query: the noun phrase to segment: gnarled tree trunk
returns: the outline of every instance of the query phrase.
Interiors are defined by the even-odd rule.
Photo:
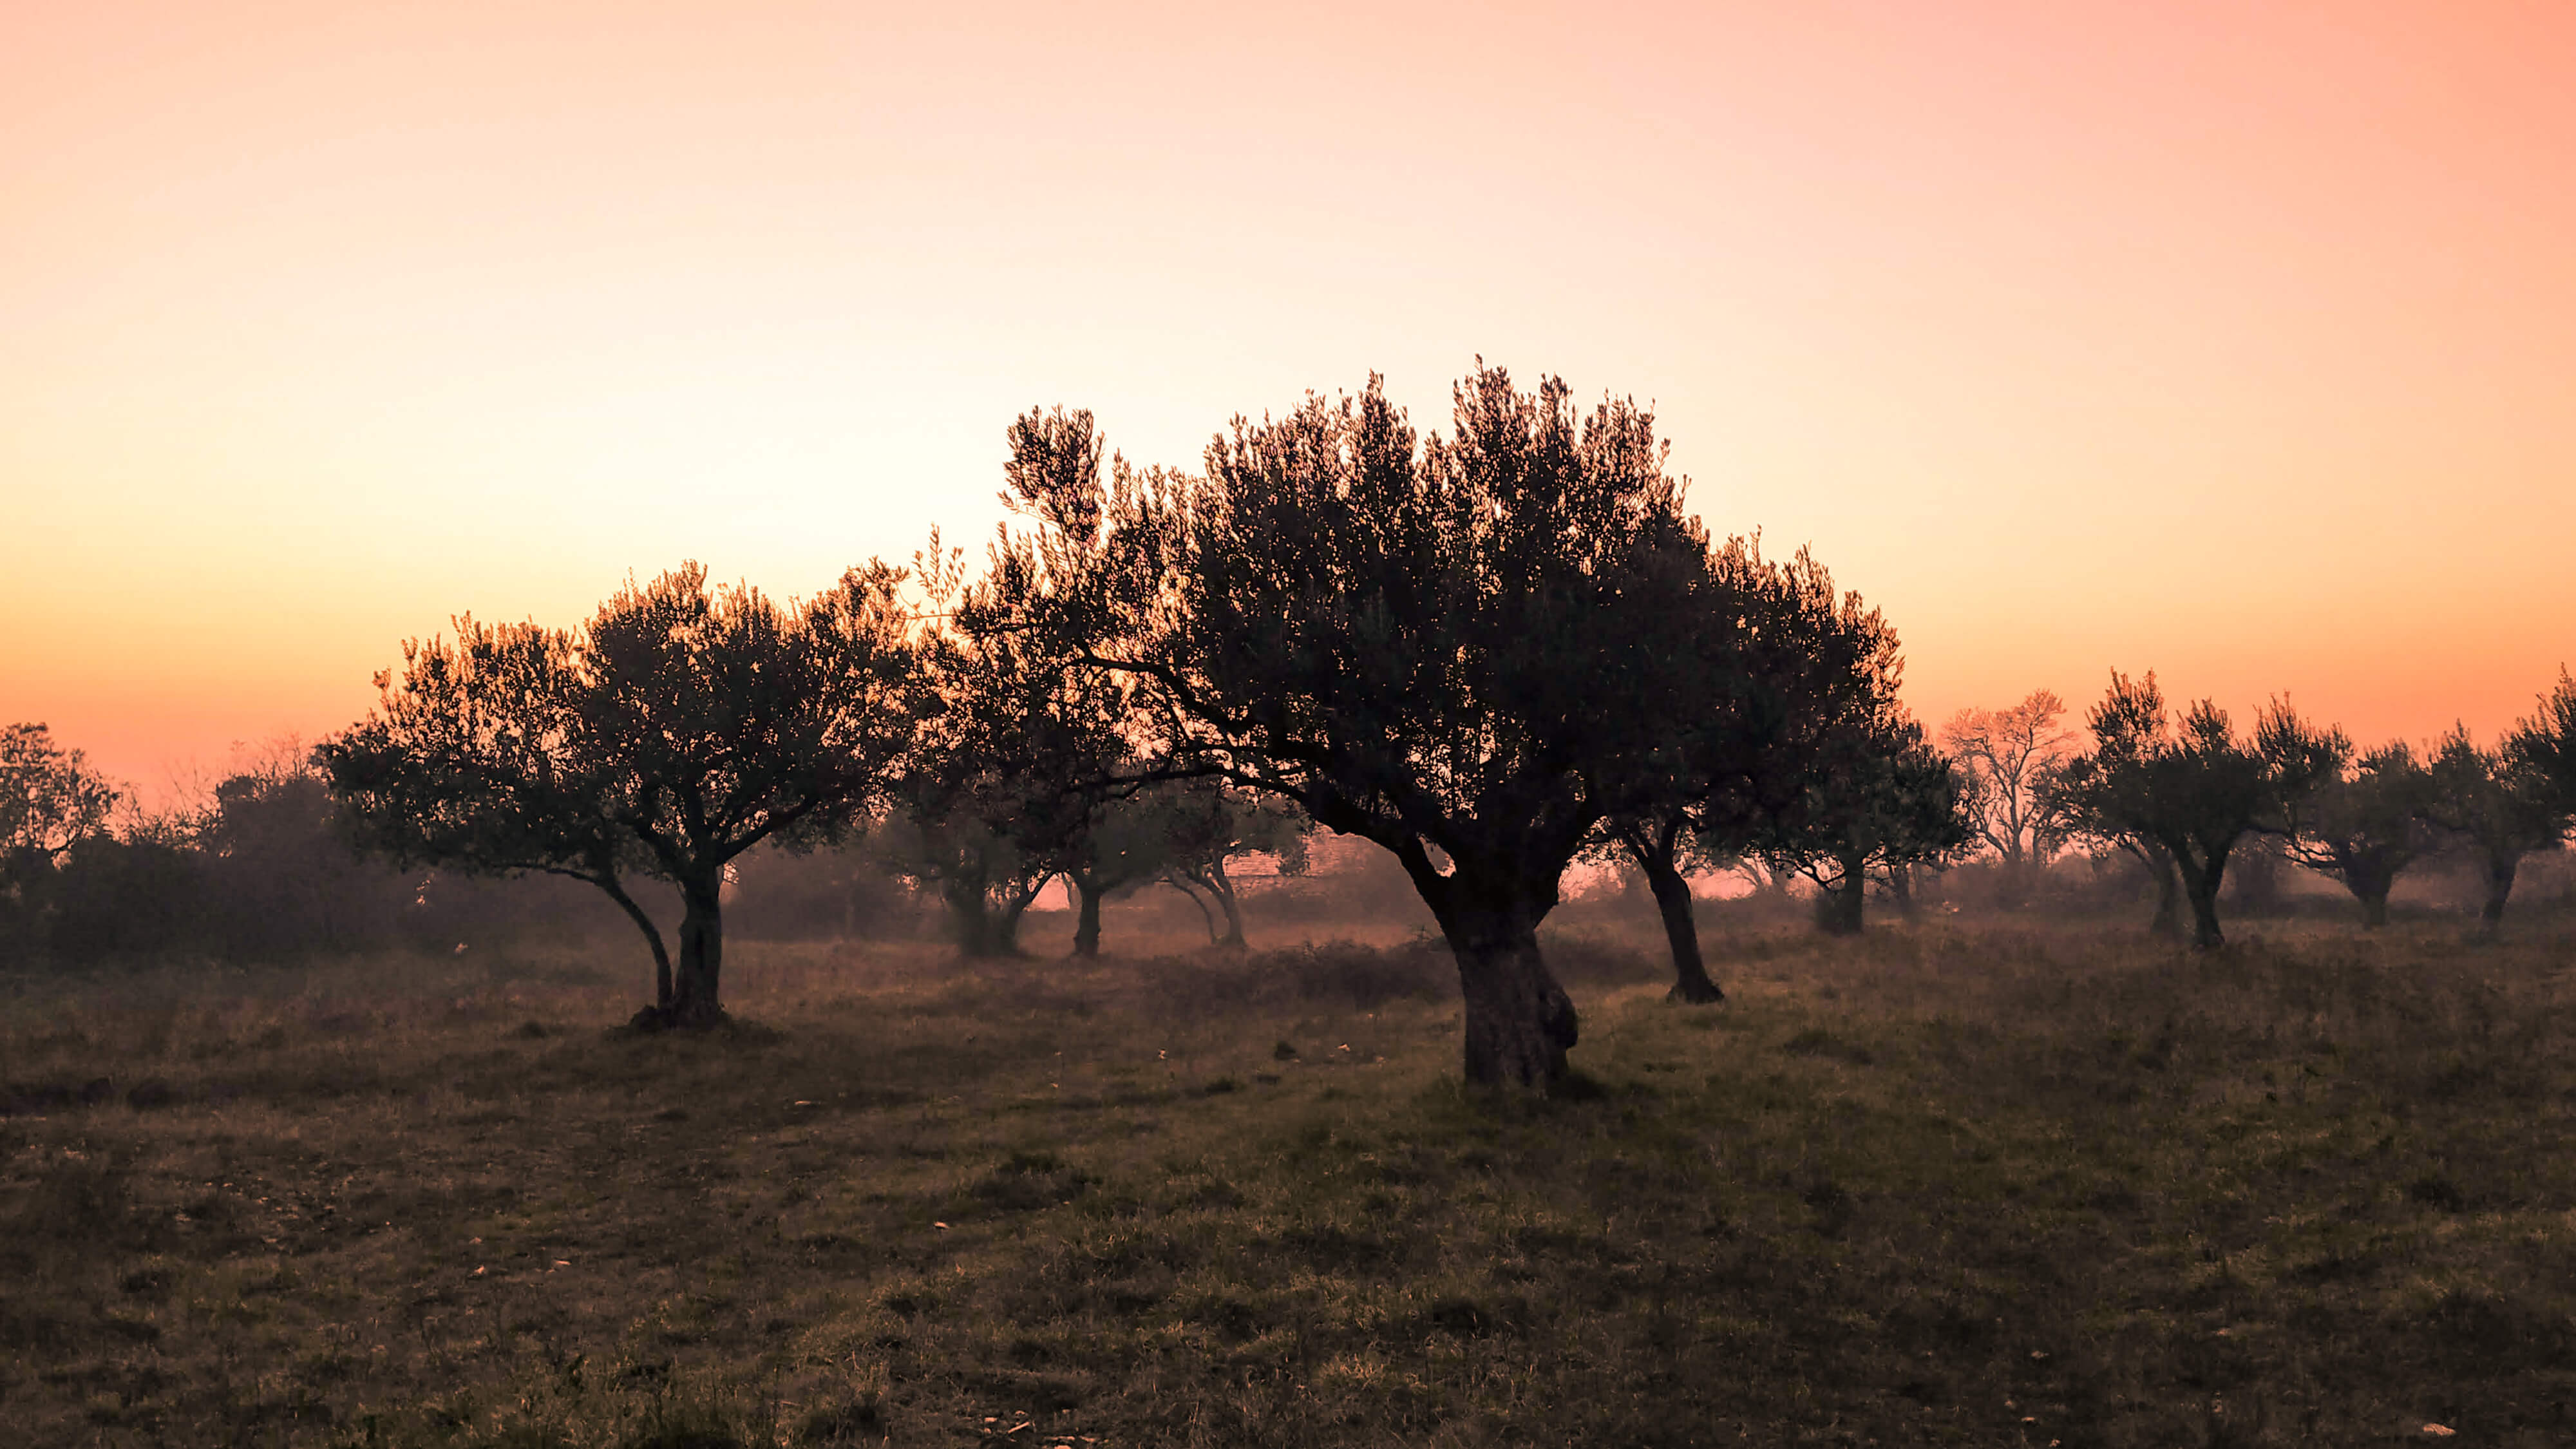
[[[1217,944],[1227,949],[1243,949],[1247,944],[1240,905],[1239,894],[1226,871],[1223,858],[1210,863],[1199,876],[1201,883],[1217,901],[1225,922],[1224,934]]]
[[[2169,844],[2167,848],[2171,854],[2193,917],[2192,947],[2197,950],[2211,950],[2223,946],[2224,940],[2217,913],[2217,900],[2223,884],[2228,852],[2224,848],[2207,853],[2206,859],[2196,859],[2189,848],[2176,849]]]
[[[2388,899],[2393,887],[2395,872],[2367,859],[2346,862],[2343,869],[2344,883],[2360,904],[2365,929],[2384,928],[2388,921]]]
[[[980,880],[961,879],[942,881],[941,894],[950,911],[951,926],[961,954],[972,959],[988,959],[1020,955],[1017,936],[1020,921],[1033,891],[1023,898],[1016,890],[1003,892],[1006,898],[996,902],[993,890]]]
[[[1536,928],[1551,901],[1536,900],[1506,884],[1481,885],[1449,877],[1436,892],[1425,891],[1458,965],[1464,1006],[1463,1077],[1472,1085],[1509,1085],[1547,1091],[1567,1074],[1567,1051],[1578,1042],[1578,1017],[1572,1002],[1546,966],[1536,938]]]
[[[684,914],[679,931],[680,952],[667,1013],[671,1026],[709,1026],[723,1018],[720,990],[722,957],[721,872],[707,878],[682,882],[681,887]]]

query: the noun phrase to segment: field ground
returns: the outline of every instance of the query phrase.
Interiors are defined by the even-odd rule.
[[[742,1027],[709,1039],[619,1033],[643,974],[618,953],[382,960],[243,973],[169,968],[78,981],[0,980],[0,1418],[10,1443],[135,1445],[996,1445],[2373,1444],[2576,1443],[2576,930],[2560,917],[2488,946],[2422,923],[2376,938],[2304,925],[2199,958],[2111,932],[1934,925],[1831,944],[1794,931],[1714,935],[1726,1007],[1668,1007],[1646,937],[1559,935],[1552,946],[1586,1016],[1575,1089],[1546,1103],[1460,1089],[1454,985],[1436,951],[1397,944],[962,969],[929,946],[736,947],[729,986]]]

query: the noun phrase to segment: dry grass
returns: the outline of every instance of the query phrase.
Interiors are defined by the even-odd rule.
[[[0,1414],[26,1443],[363,1445],[1938,1443],[2108,1445],[2421,1442],[2434,1421],[2471,1443],[2563,1443],[2576,1436],[2576,1001],[2563,925],[2491,947],[2427,927],[2369,941],[2319,926],[2201,958],[2085,931],[1889,930],[1854,943],[1714,933],[1726,1008],[1666,1007],[1647,936],[1559,938],[1587,1022],[1578,1089],[1551,1103],[1481,1099],[1457,1087],[1454,992],[1437,951],[1398,945],[963,970],[931,948],[740,948],[731,988],[744,1028],[711,1038],[625,1036],[636,972],[582,959],[367,961],[309,970],[9,982],[0,1024]]]

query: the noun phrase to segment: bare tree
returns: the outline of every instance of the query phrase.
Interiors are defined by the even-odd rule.
[[[2040,787],[2047,773],[2070,754],[2075,735],[2057,726],[2067,707],[2049,690],[2038,688],[2017,705],[2004,709],[1964,708],[1942,728],[1941,741],[1959,766],[1963,807],[1976,833],[2000,860],[2004,904],[2015,907],[2027,899],[2038,877],[2064,845],[2065,828]]]

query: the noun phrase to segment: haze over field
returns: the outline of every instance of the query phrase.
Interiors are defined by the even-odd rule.
[[[974,545],[996,520],[1005,424],[1033,404],[1087,406],[1131,459],[1189,466],[1231,414],[1285,413],[1309,389],[1356,390],[1374,368],[1427,428],[1474,357],[1652,401],[1710,525],[1816,551],[1903,631],[1917,713],[2008,703],[2042,684],[2084,704],[2116,664],[2245,712],[2275,690],[2364,739],[2503,728],[2576,656],[2576,253],[2574,20],[2549,6],[1920,6],[1591,8],[1346,7],[1235,16],[1194,7],[376,6],[52,6],[13,20],[0,57],[0,610],[0,720],[43,720],[109,772],[147,785],[238,740],[339,729],[373,702],[370,675],[455,613],[571,624],[623,580],[692,559],[780,594],[815,592],[867,555],[908,556],[935,524]]]

